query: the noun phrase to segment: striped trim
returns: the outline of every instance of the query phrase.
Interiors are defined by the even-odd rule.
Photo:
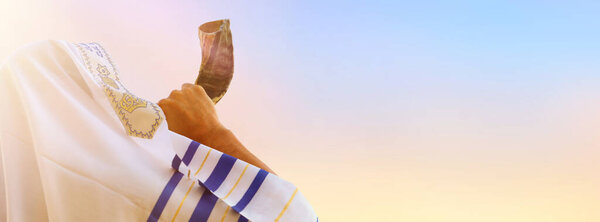
[[[172,168],[178,170],[181,163],[181,160],[176,154],[172,161]]]
[[[239,183],[241,179],[245,173],[248,168],[250,164],[248,162],[242,172],[233,186],[227,194],[221,199],[225,200],[230,196]]]
[[[190,145],[189,145],[187,150],[186,151],[182,160],[186,165],[190,165],[189,164],[194,156],[194,155],[198,148],[200,144],[199,143],[195,141],[191,141]]]
[[[188,196],[190,192],[195,184],[196,181],[194,181],[190,186],[187,191],[181,202],[176,211],[171,221],[174,222],[183,205],[184,202]]]
[[[262,169],[260,169],[260,170],[252,182],[248,189],[242,197],[241,199],[233,208],[235,211],[240,212],[245,208],[252,199],[258,190],[269,173],[266,171]]]
[[[195,208],[193,213],[189,221],[200,222],[202,222],[207,221],[218,199],[210,190],[206,189],[205,190],[196,207]]]
[[[233,166],[237,159],[233,157],[226,154],[222,154],[220,158],[213,171],[208,178],[204,183],[204,184],[208,189],[212,191],[216,191],[223,182],[231,170]]]
[[[186,194],[182,200],[172,220],[173,221],[175,221],[175,219],[177,216],[180,209],[183,205],[186,199],[186,198],[191,190],[194,186],[196,181],[194,181],[190,186]],[[196,176],[200,171],[203,167],[211,151],[210,149],[205,156],[205,157],[203,160],[203,161],[198,169],[195,173],[194,176]],[[188,176],[189,178],[189,173],[190,171],[188,169]]]
[[[172,167],[176,170],[171,177],[158,199],[147,221],[149,222],[154,221],[158,221],[167,203],[178,184],[181,180],[184,175],[178,171],[180,165],[182,161],[176,154],[172,162]],[[191,161],[200,144],[192,140],[189,146],[184,155],[183,160],[184,164],[188,165]]]
[[[275,222],[279,221],[279,220],[283,215],[286,210],[287,210],[295,196],[298,190],[298,188],[296,188],[289,200],[288,200],[286,204],[278,216],[275,220]]]
[[[226,218],[228,211],[229,213],[230,207],[231,206],[227,206],[227,207],[220,221],[220,222],[224,222]]]
[[[196,172],[195,171],[194,176],[197,176],[203,167],[210,154],[212,150],[213,149],[209,149],[202,162],[200,166]]]
[[[186,151],[184,155],[183,160],[184,164],[188,165],[191,161],[194,156],[194,155],[200,144],[198,142],[192,141],[191,142]],[[181,164],[182,160],[182,159],[180,159],[178,155],[175,155],[175,156],[172,162],[172,167],[177,170],[178,170]]]
[[[170,197],[183,176],[183,174],[177,171],[175,171],[160,195],[148,219],[146,220],[149,222],[157,222],[160,217]]]
[[[238,222],[248,222],[249,220],[242,215],[241,214],[238,220]]]

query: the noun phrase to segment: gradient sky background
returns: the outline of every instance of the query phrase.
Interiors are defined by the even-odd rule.
[[[196,26],[213,19],[230,18],[235,48],[235,76],[229,92],[217,106],[222,121],[237,134],[246,145],[283,177],[295,183],[313,205],[321,221],[578,221],[600,221],[600,12],[600,3],[593,1],[305,1],[181,1],[0,0],[0,61],[18,47],[35,40],[60,39],[76,42],[99,42],[111,53],[125,85],[139,96],[158,102],[183,83],[194,81],[201,61]]]

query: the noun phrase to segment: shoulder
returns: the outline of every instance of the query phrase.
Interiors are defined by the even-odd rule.
[[[70,43],[62,40],[56,40],[49,39],[32,42],[24,45],[18,48],[13,52],[0,64],[0,68],[3,70],[10,69],[17,69],[21,70],[26,69],[35,69],[40,68],[43,63],[43,65],[72,62],[72,58],[68,51]]]

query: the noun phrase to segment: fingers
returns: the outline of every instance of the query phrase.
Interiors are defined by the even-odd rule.
[[[188,83],[184,83],[181,88],[183,92],[192,93],[200,94],[205,95],[207,95],[205,90],[204,90],[202,86],[194,84]]]
[[[179,103],[178,103],[174,100],[170,98],[164,98],[166,99],[161,99],[161,100],[157,102],[157,104],[164,112],[168,112],[170,110],[174,108],[176,108],[176,105],[177,107]]]
[[[172,90],[168,98],[178,98],[182,97],[184,93],[198,93],[202,92],[205,93],[202,87],[198,85],[196,85],[189,83],[184,83],[181,88],[181,90]]]
[[[179,90],[175,90],[171,91],[171,92],[168,98],[181,98],[179,97],[183,96],[183,92]]]
[[[159,101],[158,105],[162,108],[167,107],[167,109],[174,106],[178,105],[199,103],[204,104],[211,103],[212,105],[212,100],[208,96],[205,91],[201,86],[189,83],[185,83],[181,85],[181,89],[172,90],[167,98]]]
[[[199,85],[188,83],[184,83],[182,86],[182,90],[188,89],[195,90],[199,90],[204,91],[203,87]]]
[[[200,86],[198,85],[197,85],[189,83],[186,83],[182,84],[182,89],[189,88],[195,88],[196,86]]]
[[[171,102],[172,101],[167,98],[164,99],[161,99],[161,100],[157,102],[157,106],[158,105],[163,109],[164,109],[170,105]]]

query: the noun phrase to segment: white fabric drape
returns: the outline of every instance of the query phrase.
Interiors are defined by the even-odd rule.
[[[0,220],[13,221],[254,221],[318,221],[314,211],[294,185],[272,174],[168,130],[164,115],[158,106],[131,93],[118,80],[118,72],[109,56],[99,44],[74,44],[63,41],[43,41],[21,48],[0,67],[0,158]]]

